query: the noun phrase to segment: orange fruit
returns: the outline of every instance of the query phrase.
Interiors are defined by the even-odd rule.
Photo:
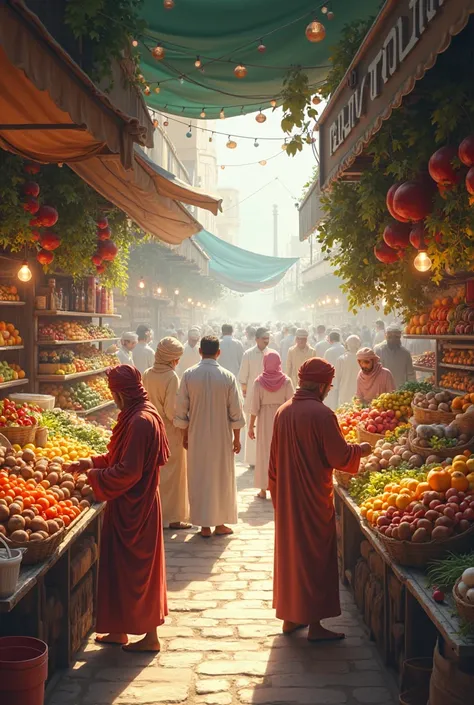
[[[464,473],[458,471],[451,474],[451,486],[459,491],[466,491],[469,487],[469,481]]]
[[[450,472],[452,473],[456,472],[460,472],[464,474],[464,475],[468,474],[468,470],[467,465],[465,460],[461,461],[459,461],[461,460],[454,462],[450,468]]]
[[[429,491],[432,489],[429,483],[427,482],[422,482],[417,485],[415,496],[418,498],[421,497],[421,496],[424,492]]]

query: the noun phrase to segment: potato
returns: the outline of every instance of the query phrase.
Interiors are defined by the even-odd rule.
[[[17,514],[20,515],[23,510],[23,505],[18,502],[12,502],[9,507],[9,513],[10,517]]]
[[[60,530],[58,529],[60,528],[55,520],[49,520],[47,522],[49,536],[55,533]]]
[[[10,455],[6,457],[4,461],[4,465],[8,467],[12,467],[16,466],[16,458],[12,455]]]
[[[91,504],[90,503],[87,499],[83,499],[80,503],[79,505],[82,509],[86,510],[90,508]]]
[[[61,480],[60,488],[64,490],[65,489],[67,489],[70,493],[74,492],[75,488],[74,482],[69,480]]]
[[[25,465],[21,470],[21,475],[25,480],[32,479],[34,476],[34,472],[31,466]]]
[[[22,543],[28,541],[29,539],[27,532],[23,530],[16,530],[9,536],[10,540],[17,543]]]
[[[46,522],[43,518],[39,517],[35,517],[32,521],[30,525],[32,532],[46,531],[47,532],[48,531],[48,527]]]
[[[2,504],[0,504],[0,522],[2,522],[8,520],[10,516],[10,513],[8,507]]]
[[[73,485],[74,483],[74,478],[71,474],[67,473],[65,473],[62,478],[62,481],[67,481],[72,483]]]
[[[37,459],[36,458],[34,451],[30,449],[24,449],[22,453],[22,457],[23,461],[28,462],[33,462]]]
[[[57,484],[59,479],[59,475],[58,472],[52,471],[54,472],[49,472],[49,473],[46,478],[46,479],[50,484],[51,486]],[[48,469],[51,470],[51,467]]]
[[[420,543],[427,542],[430,538],[426,529],[422,528],[418,528],[414,533],[412,537],[412,542],[416,543]]]
[[[81,490],[81,495],[84,497],[86,497],[92,494],[93,491],[91,486],[89,485],[84,485]]]
[[[17,514],[10,517],[7,523],[7,529],[9,533],[13,533],[18,530],[24,530],[26,522],[25,523],[25,518]]]
[[[35,532],[34,532],[30,534],[29,538],[30,542],[39,541],[45,540],[42,534]]]
[[[0,534],[3,536],[7,536],[7,531],[5,525],[0,523]]]

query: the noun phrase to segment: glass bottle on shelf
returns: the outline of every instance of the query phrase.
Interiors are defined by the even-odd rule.
[[[103,286],[102,288],[101,297],[100,312],[103,314],[107,312],[107,289]]]
[[[72,283],[70,292],[70,310],[72,311],[76,311],[77,309],[77,292],[76,287],[74,283]]]
[[[91,275],[87,280],[87,300],[86,309],[88,313],[94,313],[95,311],[96,298],[95,285],[95,278]]]
[[[63,310],[65,309],[64,304],[64,295],[62,287],[60,287],[57,294],[57,309],[59,310]]]
[[[48,294],[48,307],[50,311],[55,311],[57,307],[56,304],[56,279],[52,278],[48,280],[49,291]]]

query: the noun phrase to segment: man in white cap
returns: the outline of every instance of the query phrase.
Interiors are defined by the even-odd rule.
[[[121,364],[129,365],[133,367],[134,365],[132,353],[133,350],[137,344],[138,340],[137,334],[133,332],[126,332],[122,334],[120,341],[121,345],[117,352],[117,356]]]
[[[185,371],[199,363],[201,361],[201,357],[199,353],[199,346],[198,344],[201,336],[199,328],[197,326],[189,329],[188,334],[188,339],[184,346],[183,354],[176,368],[176,372],[181,379]]]
[[[381,363],[383,367],[388,369],[392,373],[395,383],[396,388],[398,388],[408,381],[416,381],[416,374],[413,367],[411,353],[401,344],[402,326],[393,321],[386,329],[386,338],[385,342],[380,344],[375,347],[375,352],[380,358]]]
[[[305,361],[313,357],[317,357],[315,349],[308,345],[308,331],[303,328],[297,328],[295,336],[295,344],[289,349],[286,362],[286,373],[293,383],[294,388],[296,389],[298,385],[298,370]]]

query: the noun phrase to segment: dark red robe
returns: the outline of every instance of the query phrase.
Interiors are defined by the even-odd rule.
[[[282,406],[276,414],[270,454],[269,486],[275,510],[274,606],[277,618],[301,624],[308,624],[340,614],[335,515],[333,500],[333,468],[352,473],[357,473],[361,455],[360,446],[347,444],[340,430],[335,414],[319,400],[314,392],[298,389],[293,398]]]
[[[107,454],[92,458],[95,467],[87,473],[97,501],[106,501],[100,556],[96,632],[103,633],[144,634],[163,624],[167,612],[165,560],[160,499],[158,490],[160,465],[164,464],[168,456],[168,448],[163,424],[155,408],[149,403],[143,389],[143,396],[132,407],[121,412]]]

